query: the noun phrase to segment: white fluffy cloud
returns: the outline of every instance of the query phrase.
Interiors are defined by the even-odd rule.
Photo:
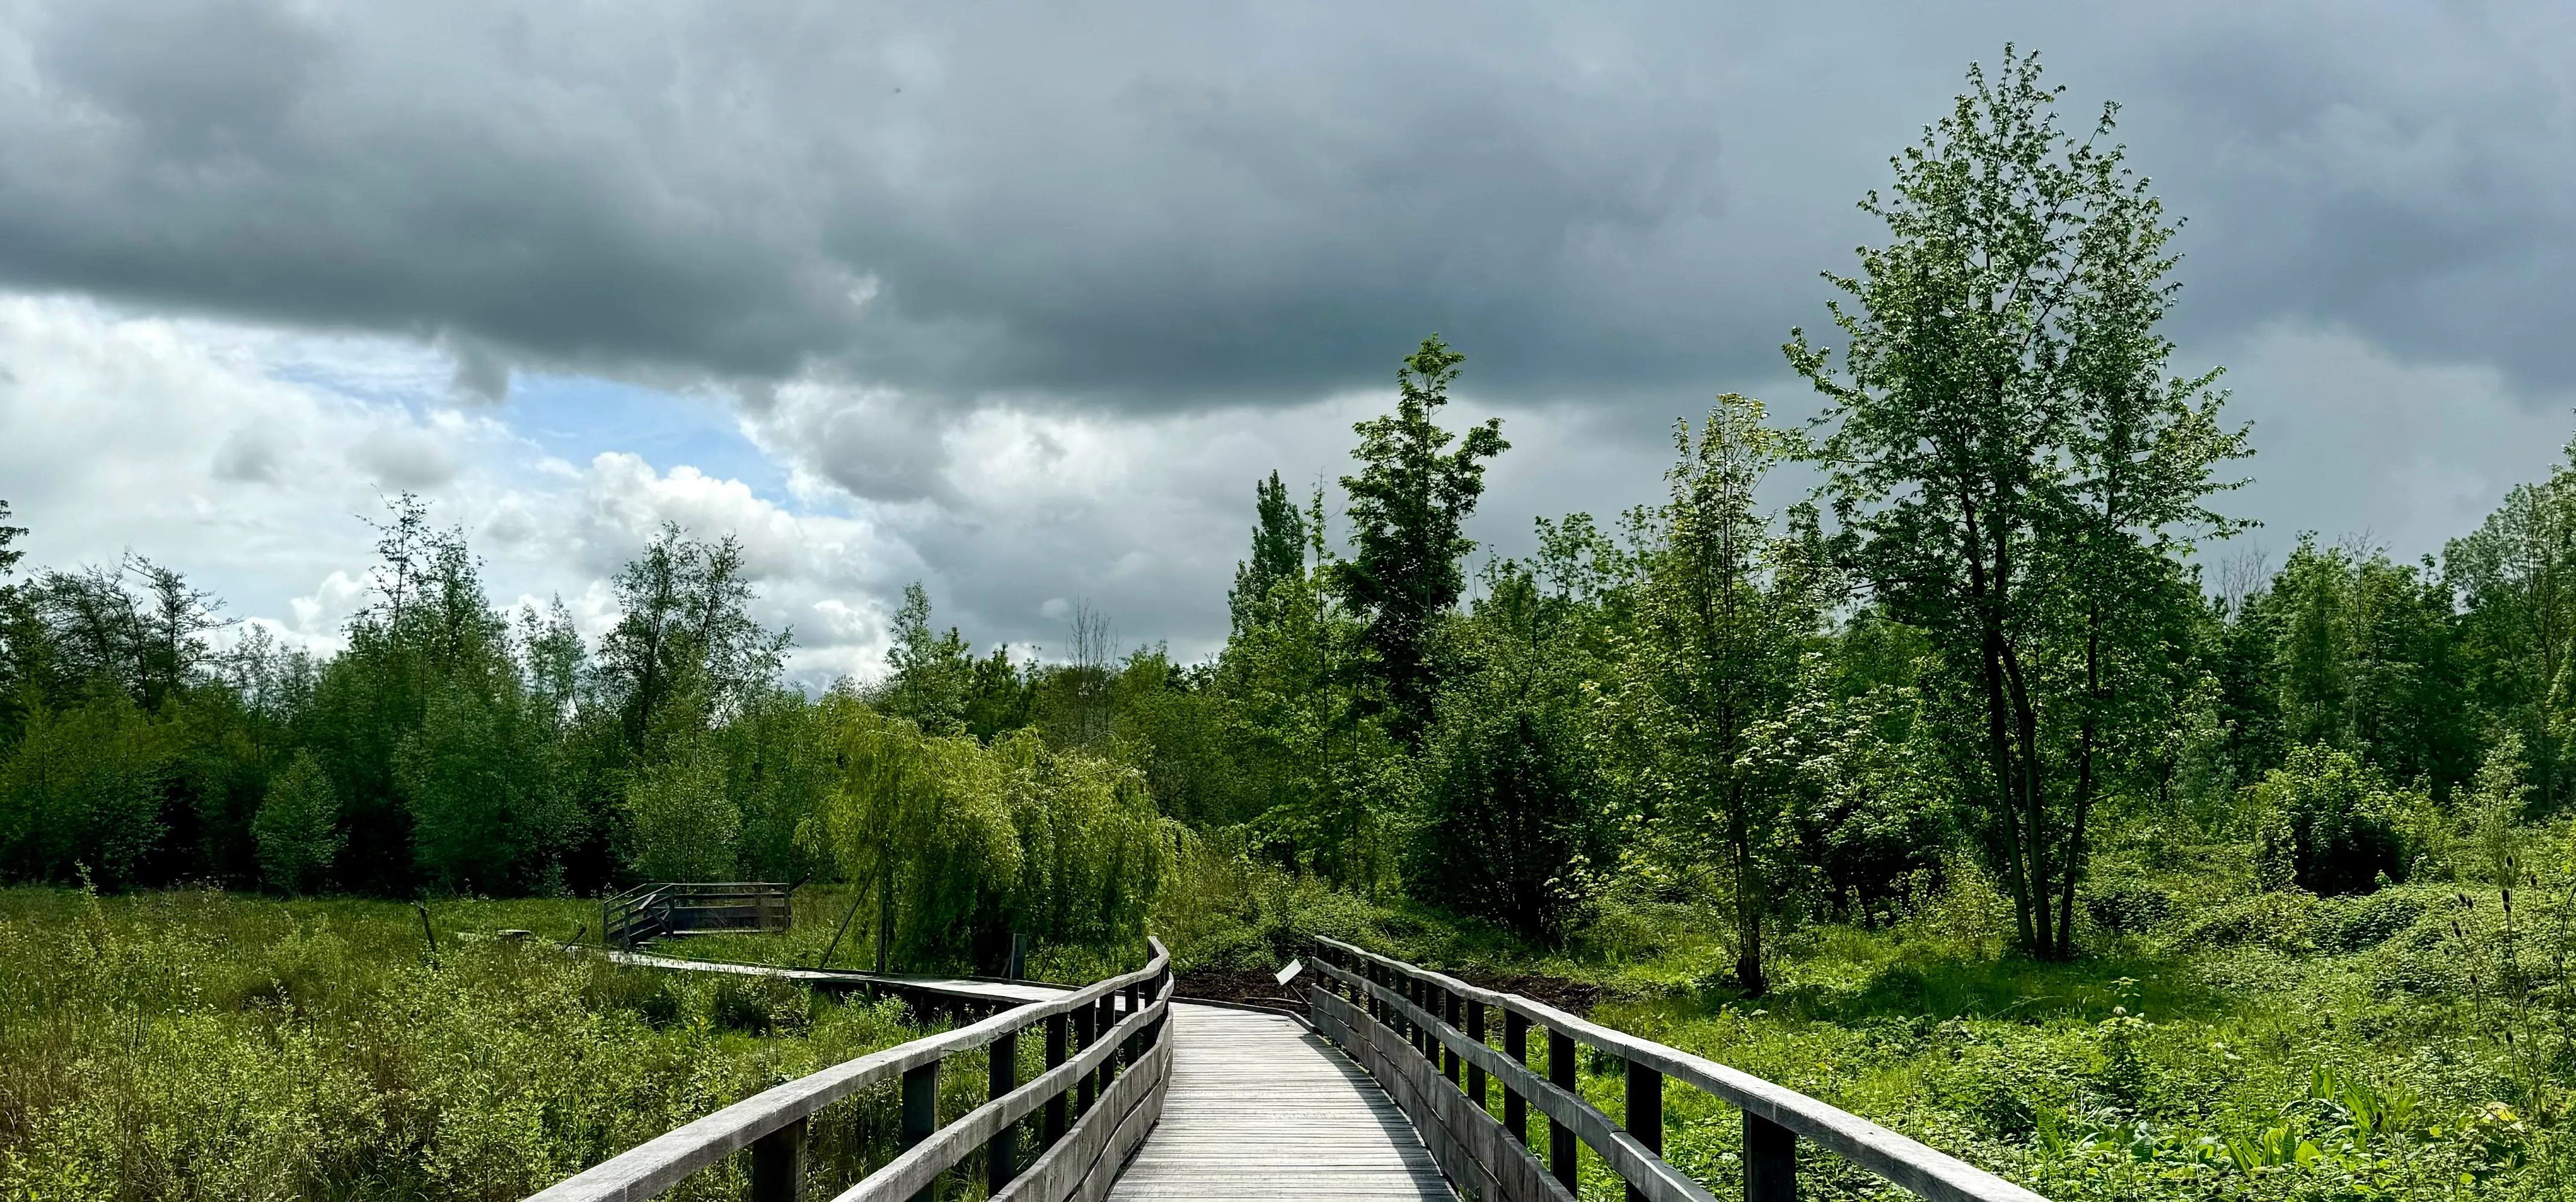
[[[545,452],[508,426],[508,409],[459,409],[443,402],[454,368],[439,351],[398,340],[306,338],[238,326],[135,315],[76,299],[0,296],[0,491],[28,529],[31,560],[49,566],[110,562],[127,550],[175,566],[222,595],[232,616],[259,621],[289,638],[327,649],[361,603],[383,497],[410,490],[429,498],[436,521],[466,527],[497,597],[539,603],[560,594],[595,635],[614,616],[607,579],[666,522],[705,537],[737,536],[763,593],[761,618],[799,631],[796,675],[814,683],[872,666],[883,649],[882,565],[908,559],[862,518],[798,512],[686,463],[658,467],[631,453],[604,449],[579,464]]]

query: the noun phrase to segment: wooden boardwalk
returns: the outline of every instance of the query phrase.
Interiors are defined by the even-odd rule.
[[[1171,1007],[1174,1061],[1160,1121],[1120,1178],[1109,1197],[1138,1202],[1247,1198],[1451,1199],[1455,1197],[1407,1118],[1370,1077],[1316,1035],[1286,1016],[1177,1002]]]

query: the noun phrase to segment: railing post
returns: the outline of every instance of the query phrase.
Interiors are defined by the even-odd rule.
[[[1044,1019],[1045,1036],[1044,1053],[1045,1068],[1051,1070],[1065,1063],[1068,1055],[1069,1020],[1066,1014],[1055,1014]],[[1045,1102],[1042,1124],[1042,1144],[1052,1147],[1067,1131],[1068,1119],[1065,1094],[1058,1092]]]
[[[1458,1053],[1435,1034],[1434,1038],[1439,1047],[1444,1074],[1452,1085],[1459,1085],[1461,1081],[1461,1059]],[[1442,1019],[1453,1029],[1462,1025],[1461,998],[1454,992],[1442,987],[1436,991],[1442,1002]]]
[[[1412,1041],[1416,1052],[1437,1067],[1437,1057],[1429,1029],[1422,1024],[1408,1019]],[[1430,991],[1426,983],[1406,973],[1407,997],[1417,1012],[1431,1010]]]
[[[1072,1011],[1076,1044],[1079,1050],[1086,1051],[1093,1047],[1097,1034],[1098,1012],[1096,1006],[1084,1005]],[[1074,1111],[1076,1118],[1088,1113],[1095,1101],[1097,1086],[1097,1072],[1086,1071],[1078,1075],[1077,1097]]]
[[[1514,1139],[1526,1146],[1530,1145],[1531,1139],[1528,1129],[1526,1102],[1520,1091],[1507,1079],[1504,1084],[1504,1121]],[[1505,1054],[1518,1064],[1527,1068],[1529,1019],[1517,1011],[1507,1008],[1505,1012]]]
[[[900,1146],[908,1150],[936,1132],[940,1061],[934,1061],[905,1071],[901,1079],[901,1113]],[[936,1196],[935,1182],[914,1194],[914,1202],[929,1202]]]
[[[1006,1123],[992,1136],[987,1146],[988,1195],[999,1195],[1016,1173],[1019,1122]],[[988,1046],[988,1101],[1000,1099],[1017,1088],[1017,1031],[1012,1031],[999,1036]]]
[[[1577,1158],[1578,1148],[1574,1131],[1551,1116],[1548,1123],[1550,1138],[1549,1162],[1554,1175],[1570,1194],[1578,1192]],[[1549,1058],[1548,1081],[1570,1093],[1579,1094],[1575,1042],[1570,1034],[1550,1029],[1548,1037]]]
[[[1663,1148],[1662,1073],[1630,1058],[1625,1066],[1623,1125],[1627,1132],[1649,1151],[1660,1158]],[[1646,1195],[1631,1183],[1626,1192],[1629,1202],[1646,1202]]]
[[[800,1118],[755,1141],[752,1145],[750,1202],[799,1202],[805,1166],[805,1139],[808,1121]]]
[[[1103,994],[1096,1004],[1095,1038],[1107,1040],[1119,1019],[1116,994]],[[1103,1057],[1093,1074],[1096,1080],[1095,1097],[1104,1095],[1119,1065],[1119,1049],[1114,1047]]]
[[[1744,1141],[1744,1182],[1746,1202],[1796,1202],[1796,1133],[1748,1111],[1743,1112]]]
[[[1480,1000],[1468,1000],[1466,1004],[1466,1036],[1482,1045],[1487,1037],[1487,1017],[1486,1004]],[[1487,1075],[1481,1064],[1470,1064],[1467,1068],[1467,1092],[1480,1111],[1487,1105]]]

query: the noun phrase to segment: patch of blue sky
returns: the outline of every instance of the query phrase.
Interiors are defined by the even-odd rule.
[[[518,374],[498,415],[511,431],[549,454],[579,467],[605,451],[636,454],[664,475],[685,464],[708,476],[740,480],[761,498],[794,513],[807,509],[790,493],[788,472],[745,437],[731,408],[721,401],[654,390],[593,377]]]

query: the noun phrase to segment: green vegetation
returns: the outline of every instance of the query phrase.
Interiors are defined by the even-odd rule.
[[[0,873],[116,893],[194,882],[331,900],[266,903],[211,893],[12,894],[8,965],[0,1159],[18,1196],[235,1197],[289,1193],[506,1196],[778,1075],[902,1034],[881,1013],[704,997],[509,944],[460,944],[426,964],[386,898],[594,896],[639,880],[719,876],[800,882],[794,934],[701,941],[699,956],[993,972],[1016,931],[1039,937],[1038,973],[1077,980],[1136,963],[1152,929],[1187,969],[1266,969],[1318,932],[1456,970],[1596,985],[1601,1017],[1842,1103],[2066,1199],[2556,1197],[2569,1186],[2576,844],[2568,732],[2576,723],[2576,458],[2421,564],[2304,535],[2283,563],[2209,562],[2243,524],[2219,508],[2249,448],[2209,370],[2180,369],[2159,324],[2178,302],[2174,220],[2123,161],[2109,109],[2071,134],[2034,59],[2011,53],[1895,159],[1893,185],[1862,205],[1885,229],[1839,288],[1833,349],[1791,331],[1788,362],[1826,398],[1819,422],[1793,431],[1738,394],[1679,424],[1663,493],[1618,516],[1538,518],[1534,555],[1477,560],[1464,534],[1503,430],[1438,425],[1465,360],[1435,336],[1400,363],[1394,413],[1359,423],[1344,512],[1260,480],[1224,649],[1204,663],[1113,647],[1107,617],[1079,606],[1062,659],[1042,663],[935,626],[927,589],[905,591],[884,678],[811,696],[780,683],[788,637],[749,618],[754,583],[735,544],[669,528],[616,577],[617,625],[585,642],[562,607],[503,615],[488,602],[464,539],[407,496],[389,506],[367,604],[336,656],[281,649],[254,630],[216,651],[214,602],[159,563],[34,571],[0,583]],[[1679,1097],[1669,1147],[1690,1170],[1727,1182],[1733,1119]],[[590,913],[561,900],[434,903],[561,938]],[[1822,482],[1804,499],[1766,496],[1775,468],[1800,462]],[[1877,1188],[1819,1160],[1815,1193]],[[205,1090],[243,1099],[215,1114],[170,1110]],[[569,1057],[627,1085],[593,1097]]]
[[[275,902],[208,892],[159,892],[107,898],[68,889],[0,890],[0,1130],[0,1195],[14,1199],[96,1198],[312,1199],[437,1197],[506,1202],[731,1101],[862,1053],[917,1037],[892,1006],[844,1005],[764,982],[611,967],[560,947],[596,909],[567,901],[443,901],[427,912],[439,949],[430,955],[420,912],[407,904],[350,900]],[[846,1180],[892,1155],[894,1099],[866,1096],[832,1112],[824,1172]],[[740,1165],[692,1179],[681,1198],[738,1197]],[[521,942],[492,937],[511,927],[543,936]]]

